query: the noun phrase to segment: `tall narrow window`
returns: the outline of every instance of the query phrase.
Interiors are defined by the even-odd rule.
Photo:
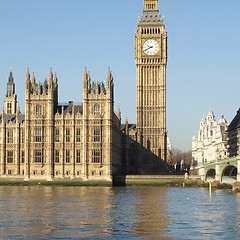
[[[101,142],[101,131],[100,127],[95,127],[93,130],[93,142]]]
[[[41,149],[36,149],[34,152],[34,157],[35,163],[42,163],[43,161],[43,150]]]
[[[21,143],[24,144],[25,142],[25,129],[21,129]]]
[[[96,114],[100,113],[100,105],[99,104],[95,104],[94,107],[94,114]]]
[[[55,128],[55,142],[59,142],[60,140],[60,133],[59,128]]]
[[[59,163],[59,150],[55,150],[55,163]]]
[[[21,153],[21,163],[24,163],[25,161],[25,152],[23,150]]]
[[[80,150],[76,150],[76,163],[80,163],[81,158],[81,154]]]
[[[66,152],[66,163],[70,163],[70,150],[67,149]]]
[[[36,127],[35,130],[35,134],[34,138],[35,142],[43,142],[43,131],[42,127]]]
[[[92,152],[92,163],[102,163],[102,161],[101,150],[99,149],[94,149]]]
[[[76,142],[80,142],[81,140],[80,132],[81,134],[80,128],[77,128],[76,131]]]
[[[7,113],[10,114],[12,113],[12,103],[7,103]]]
[[[70,129],[68,128],[66,128],[66,142],[70,142]]]
[[[8,129],[7,134],[7,143],[12,144],[13,144],[13,129]]]
[[[7,163],[13,163],[14,154],[13,151],[9,150],[11,151],[7,151]]]
[[[38,104],[37,106],[36,104],[36,115],[41,115],[42,113],[42,106]]]

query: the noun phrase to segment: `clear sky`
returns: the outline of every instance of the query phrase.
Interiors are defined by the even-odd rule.
[[[134,51],[134,34],[136,30],[138,18],[142,14],[143,6],[143,0],[43,0],[0,0],[0,109],[2,109],[10,67],[12,67],[20,107],[22,112],[24,111],[25,78],[27,67],[35,73],[36,79],[42,82],[48,77],[50,66],[57,72],[59,83],[59,102],[66,102],[70,100],[77,102],[82,102],[82,80],[85,66],[90,71],[92,80],[97,81],[105,81],[107,74],[108,65],[112,69],[115,86],[115,110],[120,106],[122,113],[122,122],[128,117],[129,122],[135,123],[136,89]],[[168,33],[167,99],[167,130],[173,147],[183,150],[191,150],[191,142],[192,136],[197,134],[201,117],[206,116],[210,108],[219,120],[223,113],[228,121],[232,120],[240,106],[240,13],[240,0],[159,0],[159,7],[161,15],[165,17],[166,28]]]

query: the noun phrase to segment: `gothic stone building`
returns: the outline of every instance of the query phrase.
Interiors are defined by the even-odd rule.
[[[68,177],[86,179],[104,179],[111,180],[114,175],[137,174],[156,174],[164,171],[167,152],[166,113],[166,77],[167,55],[167,35],[164,21],[159,12],[158,0],[144,0],[143,14],[139,21],[135,35],[136,88],[136,113],[137,117],[136,124],[121,124],[120,110],[116,115],[114,111],[113,77],[109,68],[106,84],[93,82],[90,79],[90,74],[85,70],[83,84],[83,105],[76,105],[71,102],[63,105],[58,103],[58,77],[50,71],[48,80],[43,83],[37,83],[34,76],[27,71],[26,79],[25,110],[24,115],[17,107],[17,97],[15,93],[15,86],[12,71],[10,74],[7,86],[7,93],[4,100],[4,109],[0,119],[0,176],[21,177],[28,179],[48,179]]]
[[[15,93],[15,85],[12,72],[11,71],[7,85],[7,93],[4,100],[4,109],[0,119],[0,176],[23,177],[26,179],[47,179],[69,177],[73,178],[78,177],[84,179],[102,179],[111,180],[112,175],[118,174],[122,171],[121,158],[121,144],[122,138],[120,128],[120,113],[117,117],[113,110],[113,77],[109,68],[106,84],[91,81],[89,73],[85,70],[83,84],[83,101],[82,105],[75,105],[71,102],[61,105],[58,104],[58,81],[57,76],[50,71],[48,80],[41,84],[36,82],[34,74],[30,77],[29,71],[27,71],[26,80],[25,105],[25,114],[22,114],[17,107],[17,96]]]

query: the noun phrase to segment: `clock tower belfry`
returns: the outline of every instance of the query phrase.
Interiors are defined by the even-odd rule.
[[[144,8],[142,16],[139,21],[135,35],[135,52],[137,93],[136,100],[137,122],[138,142],[151,151],[161,159],[166,160],[166,137],[167,139],[166,130],[166,77],[167,55],[167,35],[164,21],[159,12],[158,5],[158,0],[144,0]]]

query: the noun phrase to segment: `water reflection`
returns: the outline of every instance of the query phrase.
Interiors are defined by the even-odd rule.
[[[3,239],[240,239],[240,195],[225,191],[213,191],[213,198],[209,198],[208,190],[202,189],[164,188],[152,187],[129,187],[125,188],[97,187],[0,187],[0,238]]]
[[[141,236],[147,239],[172,239],[169,236],[168,238],[165,236],[166,230],[167,225],[168,227],[169,221],[167,215],[167,203],[166,194],[167,188],[140,188],[138,192],[138,197],[139,201],[136,205],[135,223],[133,228],[136,233]]]

